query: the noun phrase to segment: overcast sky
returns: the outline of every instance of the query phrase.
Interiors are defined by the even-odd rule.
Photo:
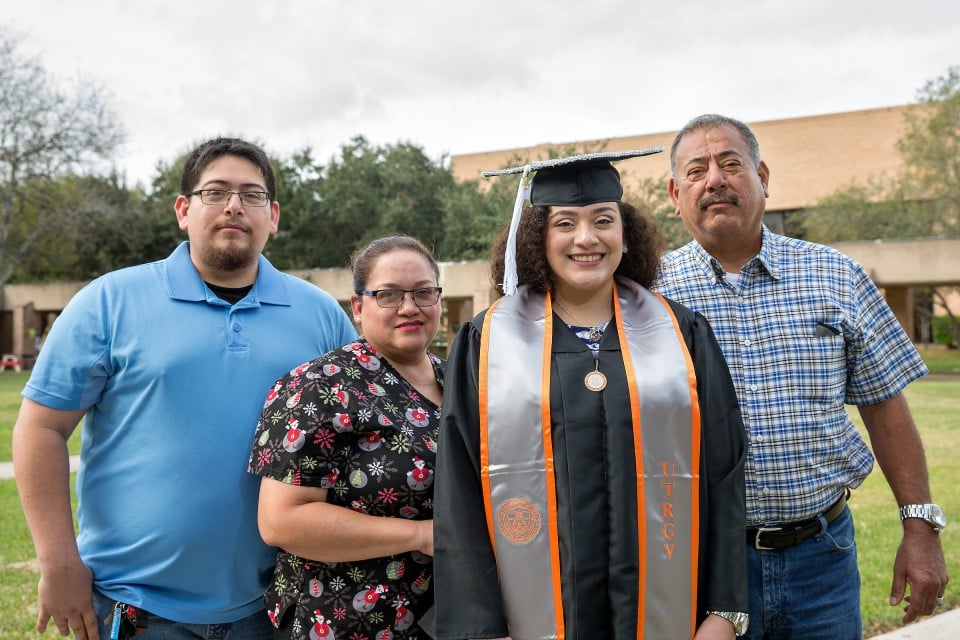
[[[751,122],[913,103],[918,89],[960,63],[960,2],[953,0],[868,1],[864,0],[590,0],[550,2],[546,0],[188,0],[32,0],[3,3],[0,30],[20,38],[20,52],[38,58],[54,79],[67,85],[79,79],[99,85],[126,129],[127,141],[116,160],[130,183],[150,181],[158,161],[170,162],[201,140],[224,133],[260,141],[272,154],[284,158],[308,145],[324,163],[354,136],[362,135],[375,144],[410,142],[423,147],[431,157],[526,146],[673,131],[701,112],[719,112]]]

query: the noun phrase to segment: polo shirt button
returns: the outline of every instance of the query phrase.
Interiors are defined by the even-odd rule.
[[[238,323],[233,325],[233,329],[236,333],[237,332],[241,331],[241,327]]]

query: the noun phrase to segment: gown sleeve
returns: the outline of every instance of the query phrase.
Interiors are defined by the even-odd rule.
[[[679,320],[695,369],[701,416],[701,521],[703,528],[701,538],[698,616],[709,610],[736,612],[748,612],[745,536],[745,484],[744,469],[747,447],[746,437],[735,389],[725,360],[711,328],[705,317],[671,301],[671,305]]]
[[[464,324],[452,345],[447,364],[436,468],[434,519],[434,583],[437,640],[462,640],[468,638],[496,638],[508,636],[508,631],[494,555],[488,531],[480,475],[478,389],[480,341],[479,320]]]

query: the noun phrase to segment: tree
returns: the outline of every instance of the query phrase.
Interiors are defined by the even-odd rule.
[[[930,200],[940,215],[942,227],[933,229],[943,235],[960,236],[960,153],[960,66],[953,66],[941,77],[928,82],[916,95],[923,108],[907,113],[908,131],[898,143],[897,147],[908,168],[904,189],[908,198]]]
[[[51,223],[38,230],[32,250],[25,256],[12,276],[11,281],[88,280],[110,271],[144,261],[144,246],[153,240],[153,232],[144,220],[143,196],[139,191],[126,189],[119,175],[113,174],[105,177],[91,176],[68,176],[48,185],[47,196],[55,205],[55,213],[50,216]],[[71,220],[70,224],[58,224],[63,219]]]
[[[895,179],[872,177],[865,186],[853,185],[820,200],[804,219],[804,228],[808,239],[820,242],[887,238],[960,237],[960,66],[948,68],[945,75],[927,83],[917,93],[918,106],[906,113],[906,132],[896,145],[904,163],[904,175]]]
[[[471,180],[458,183],[448,192],[443,204],[445,236],[438,249],[438,256],[445,260],[485,260],[491,258],[491,248],[501,227],[508,223],[513,209],[517,187],[512,181],[501,178],[482,182]]]
[[[665,176],[659,179],[644,178],[634,187],[628,190],[624,195],[624,199],[638,207],[640,211],[650,217],[656,224],[664,239],[666,250],[672,250],[690,241],[691,237],[679,216],[676,215],[676,210],[669,197],[668,180]]]
[[[60,180],[71,174],[78,174],[107,160],[123,138],[123,133],[113,113],[105,104],[98,89],[85,83],[66,90],[54,85],[36,60],[23,57],[17,51],[16,42],[0,35],[0,285],[8,281],[18,267],[25,262],[40,237],[49,231],[52,220],[59,226],[75,224],[79,216],[77,202],[63,201]]]
[[[277,196],[281,211],[278,234],[267,243],[264,252],[275,266],[282,269],[300,269],[316,267],[320,264],[314,262],[322,252],[317,251],[316,217],[320,208],[320,182],[323,168],[314,161],[311,148],[306,148],[293,154],[288,161],[273,161],[277,177]],[[344,266],[342,262],[335,266]]]
[[[438,248],[444,236],[444,201],[455,185],[449,168],[428,158],[420,148],[407,143],[373,146],[362,136],[341,147],[339,157],[334,157],[326,167],[315,166],[308,150],[301,152],[278,170],[284,195],[281,201],[281,232],[268,246],[269,256],[278,267],[288,269],[323,267],[343,267],[354,250],[376,238],[389,235],[406,234],[417,237],[430,247]]]
[[[917,93],[918,107],[906,113],[906,131],[896,145],[905,165],[904,175],[898,180],[874,178],[864,187],[854,185],[821,200],[803,222],[808,239],[821,242],[886,238],[960,237],[960,66],[953,66],[941,77],[928,82]],[[922,292],[921,298],[938,300],[947,311],[946,320],[956,343],[960,344],[960,320],[947,306],[944,288]]]
[[[940,225],[940,214],[930,201],[906,198],[903,189],[903,183],[893,183],[871,178],[866,186],[853,185],[821,199],[805,218],[802,226],[805,239],[823,243],[873,239],[930,237],[936,235],[936,230]]]

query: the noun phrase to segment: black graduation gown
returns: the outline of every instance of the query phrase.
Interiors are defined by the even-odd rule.
[[[552,353],[551,408],[562,587],[566,637],[570,640],[636,639],[636,610],[638,578],[635,463],[627,383],[615,324],[608,325],[600,344],[599,368],[609,381],[602,393],[585,389],[583,376],[596,365],[589,348],[555,315]],[[448,360],[435,481],[435,566],[436,638],[443,640],[508,636],[508,630],[485,515],[479,465],[478,367],[483,313],[459,330]],[[701,412],[701,466],[698,625],[707,610],[747,611],[744,474],[746,440],[736,396],[722,353],[705,318],[671,301],[694,364]],[[551,585],[543,585],[542,602],[549,602]],[[540,363],[527,363],[535,376]],[[689,623],[678,618],[678,629]]]

